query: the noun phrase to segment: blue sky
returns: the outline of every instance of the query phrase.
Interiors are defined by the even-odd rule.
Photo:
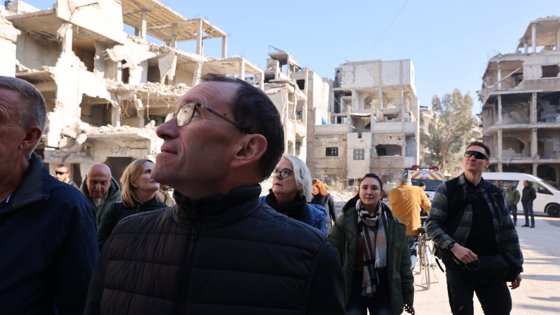
[[[415,67],[417,92],[421,105],[431,106],[432,95],[442,96],[456,88],[471,95],[475,101],[475,112],[479,112],[480,106],[476,92],[481,87],[481,79],[489,58],[499,53],[513,53],[520,39],[531,20],[548,16],[560,16],[560,0],[499,0],[491,1],[409,0],[377,1],[357,0],[335,1],[286,0],[280,1],[251,0],[229,1],[203,0],[163,0],[165,4],[188,18],[201,17],[228,33],[228,54],[242,56],[263,69],[271,46],[279,48],[292,54],[302,67],[309,67],[325,78],[333,79],[335,67],[347,61],[411,59]],[[205,45],[205,54],[216,57],[220,54],[221,40],[209,40]],[[50,7],[55,1],[35,0],[27,2],[41,9]],[[194,45],[185,43],[178,47],[194,52]]]

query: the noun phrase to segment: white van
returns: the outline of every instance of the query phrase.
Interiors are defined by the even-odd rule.
[[[508,184],[512,183],[517,190],[522,194],[523,187],[523,181],[527,180],[536,191],[537,198],[534,200],[533,207],[535,213],[543,212],[551,216],[560,216],[560,192],[540,178],[526,173],[502,172],[484,172],[482,175],[483,179],[496,183],[498,181],[501,188],[505,189]],[[523,213],[523,208],[520,200],[517,206],[518,213]]]

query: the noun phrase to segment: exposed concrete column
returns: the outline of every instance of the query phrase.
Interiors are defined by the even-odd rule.
[[[537,129],[538,128],[531,128],[531,158],[533,158],[533,159],[537,157],[538,149]]]
[[[536,54],[536,45],[537,33],[536,24],[533,24],[531,28],[532,47],[532,54]]]
[[[244,80],[245,78],[245,62],[243,58],[240,58],[239,71],[239,79]]]
[[[352,108],[357,110],[360,103],[360,99],[358,98],[358,94],[355,89],[352,89]],[[351,111],[347,111],[349,115]],[[359,110],[362,111],[362,109]]]
[[[225,35],[222,39],[222,58],[227,58],[227,38]]]
[[[144,39],[146,38],[147,34],[147,14],[146,16],[147,10],[145,9],[143,9],[141,13],[141,19],[140,34],[138,35]]]
[[[497,84],[498,90],[501,90],[502,88],[502,83],[501,66],[499,59],[497,62]]]
[[[532,166],[532,175],[537,176],[538,174],[538,166],[540,166],[536,163],[533,163]]]
[[[197,41],[196,49],[196,53],[199,55],[203,55],[203,39],[202,32],[203,34],[202,25],[202,19],[198,19],[196,42]]]
[[[117,106],[112,106],[111,109],[111,125],[119,127],[121,122],[120,117],[121,119],[121,108],[119,103]]]
[[[500,124],[501,124],[502,120],[502,95],[498,95],[498,106],[497,113],[498,111],[497,119],[497,123]]]
[[[133,98],[134,103],[136,111],[137,111],[137,123],[136,127],[141,128],[145,127],[145,121],[144,117],[146,110],[143,103],[141,99],[137,98],[136,95]],[[149,111],[149,105],[148,103],[147,108]]]
[[[195,69],[193,77],[193,81],[191,85],[192,86],[194,86],[198,84],[202,75],[202,70],[203,62],[201,61],[197,61],[195,67]]]
[[[495,153],[495,155],[498,161],[499,161],[498,166],[498,171],[501,172],[503,171],[503,131],[501,127],[500,127],[497,132],[497,147]]]
[[[529,108],[529,122],[530,124],[534,124],[537,123],[537,117],[536,119],[537,113],[537,93],[533,91],[531,101]]]
[[[62,54],[67,53],[72,53],[73,37],[73,31],[72,24],[68,23],[64,23],[58,30],[58,34],[62,39]]]
[[[399,99],[401,110],[401,124],[405,122],[405,118],[406,108],[404,104],[404,86],[401,84],[399,91]]]
[[[177,35],[176,31],[177,27],[177,24],[174,24],[172,28],[173,34],[172,33],[171,43],[170,41],[169,46],[173,48],[177,48]]]

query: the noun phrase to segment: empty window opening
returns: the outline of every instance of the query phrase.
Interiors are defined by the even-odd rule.
[[[559,66],[557,65],[548,65],[546,66],[542,66],[542,76],[543,78],[548,77],[557,77],[560,70]]]
[[[402,151],[401,146],[395,145],[377,145],[376,147],[376,151],[378,156],[400,156]]]

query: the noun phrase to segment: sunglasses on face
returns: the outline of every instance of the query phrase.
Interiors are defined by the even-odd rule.
[[[199,103],[193,102],[187,102],[179,108],[178,112],[168,114],[165,120],[167,122],[175,118],[178,127],[181,127],[187,125],[191,122],[195,112],[196,108],[204,109],[231,124],[241,131],[245,133],[250,134],[250,130],[241,126],[231,119],[206,106]]]
[[[285,168],[286,169],[279,170],[275,170],[273,173],[272,177],[281,180],[285,179],[289,177],[293,174],[293,171],[289,169]]]
[[[63,175],[67,173],[68,172],[56,171],[55,170],[55,174],[58,175]]]
[[[467,151],[464,153],[464,157],[466,158],[470,158],[473,157],[478,160],[488,160],[488,157],[484,154],[480,152],[476,151]]]

